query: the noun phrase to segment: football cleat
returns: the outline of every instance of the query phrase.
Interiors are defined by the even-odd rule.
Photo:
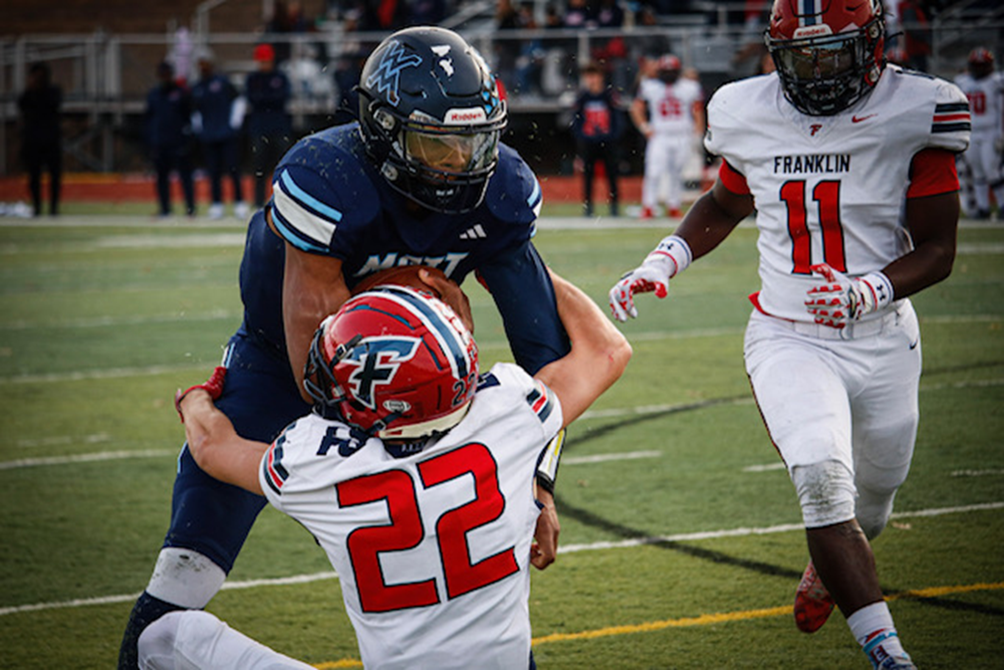
[[[794,614],[796,625],[801,632],[812,633],[819,629],[826,622],[834,608],[835,604],[827,589],[820,579],[811,560],[810,560],[797,589],[794,606]]]

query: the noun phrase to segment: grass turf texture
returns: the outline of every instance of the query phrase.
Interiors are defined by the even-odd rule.
[[[168,521],[174,461],[183,433],[170,402],[174,390],[204,380],[241,317],[236,283],[243,229],[236,223],[151,224],[148,217],[115,216],[104,226],[71,217],[0,228],[0,502],[5,513],[0,521],[0,668],[111,668],[133,597],[144,587]],[[811,637],[796,631],[790,613],[791,598],[807,556],[792,487],[778,463],[753,404],[742,364],[742,331],[750,308],[745,295],[757,287],[754,230],[743,228],[672,284],[668,300],[639,299],[640,319],[623,326],[636,351],[625,377],[571,429],[558,489],[562,547],[572,548],[548,571],[533,574],[531,605],[540,668],[867,668],[840,615]],[[954,276],[914,299],[922,323],[925,370],[921,385],[921,427],[912,471],[896,502],[900,515],[874,544],[882,583],[906,646],[922,668],[996,667],[1004,612],[1003,510],[996,508],[914,517],[909,512],[1004,502],[1004,453],[1001,448],[1004,357],[1000,296],[1004,287],[1004,229],[983,227],[962,230]],[[242,631],[321,667],[351,667],[358,656],[335,578],[280,586],[247,586],[247,582],[329,573],[325,556],[297,524],[270,509],[258,521],[229,581],[239,587],[222,591],[208,608]],[[612,229],[556,230],[543,225],[536,242],[550,264],[605,306],[607,289],[623,271],[635,265],[664,233],[619,220]],[[471,281],[469,290],[485,367],[510,356],[489,296]],[[795,530],[625,546],[638,538],[793,524]],[[589,463],[585,456],[635,455],[629,459]]]

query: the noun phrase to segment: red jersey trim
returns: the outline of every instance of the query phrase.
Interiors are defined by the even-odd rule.
[[[723,160],[720,167],[718,176],[722,183],[729,191],[738,195],[749,195],[750,191],[745,177],[728,164],[728,162]]]
[[[956,166],[955,154],[947,150],[930,148],[922,150],[914,156],[911,164],[910,175],[911,181],[906,194],[906,198],[913,198],[937,195],[957,191],[960,187]]]

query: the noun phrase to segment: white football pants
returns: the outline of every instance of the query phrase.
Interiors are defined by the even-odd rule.
[[[919,418],[917,394],[922,363],[918,321],[908,299],[877,321],[860,325],[852,339],[843,339],[841,331],[821,325],[795,323],[754,312],[747,327],[744,354],[754,394],[770,436],[799,489],[805,525],[810,528],[844,522],[856,517],[869,539],[878,535],[889,519],[896,490],[905,481],[912,457]],[[800,466],[835,479],[805,493],[793,474]],[[806,504],[811,497],[824,504]]]
[[[147,627],[139,637],[139,670],[315,670],[311,666],[281,654],[231,628],[212,614],[196,609],[168,613]]]

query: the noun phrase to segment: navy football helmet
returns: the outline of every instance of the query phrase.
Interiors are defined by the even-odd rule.
[[[836,114],[850,107],[871,91],[878,81],[886,62],[884,52],[885,29],[880,0],[775,0],[764,39],[780,78],[785,97],[800,111],[808,115],[823,116]]]
[[[500,97],[496,81],[480,54],[455,32],[437,27],[414,27],[399,31],[385,39],[368,58],[361,73],[359,110],[360,128],[369,155],[390,186],[412,200],[433,211],[455,213],[469,212],[480,204],[498,161],[498,142],[507,120],[506,104]]]
[[[333,315],[326,318],[316,332],[308,355],[303,384],[315,402],[315,410],[324,416],[338,419],[354,427],[385,440],[404,441],[416,440],[447,431],[464,417],[474,396],[478,378],[478,350],[471,334],[451,308],[428,292],[406,286],[383,285],[353,296]]]

